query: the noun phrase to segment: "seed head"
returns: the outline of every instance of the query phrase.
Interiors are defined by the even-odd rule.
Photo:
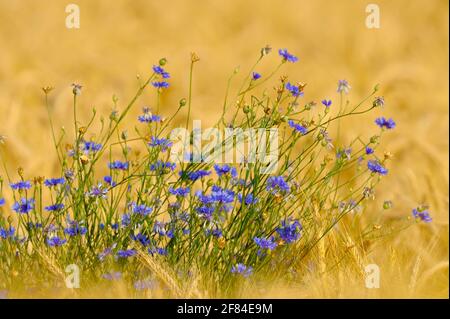
[[[266,45],[266,46],[262,48],[260,52],[261,52],[261,57],[263,57],[267,55],[271,52],[272,49],[270,45]]]
[[[54,88],[55,87],[50,86],[46,86],[41,89],[44,91],[45,95],[46,94],[50,93]]]
[[[81,163],[84,165],[87,165],[85,164],[89,163],[89,157],[85,155],[81,155],[80,158]]]
[[[81,93],[82,85],[74,83],[72,83],[72,91],[74,95],[80,95]]]
[[[191,52],[191,62],[194,63],[199,61],[200,59],[198,55],[194,52]]]

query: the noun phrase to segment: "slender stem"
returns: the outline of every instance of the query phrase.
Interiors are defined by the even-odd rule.
[[[58,158],[59,162],[62,163],[62,160],[59,153],[58,149],[58,145],[56,140],[56,136],[55,136],[53,123],[51,115],[50,107],[48,101],[48,95],[46,92],[45,97],[45,101],[48,117],[52,135],[52,137],[54,145]]]
[[[192,97],[192,89],[193,67],[195,62],[193,61],[191,61],[190,69],[189,82],[189,86],[188,105],[188,113],[186,123],[186,129],[188,129],[189,125],[191,109]]]

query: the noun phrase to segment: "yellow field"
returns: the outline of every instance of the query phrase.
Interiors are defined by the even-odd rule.
[[[381,270],[381,289],[366,289],[360,279],[338,267],[324,275],[304,279],[302,285],[282,289],[275,283],[257,296],[274,297],[448,297],[449,176],[448,25],[448,1],[376,1],[381,11],[381,29],[368,29],[365,24],[367,1],[267,1],[213,1],[76,0],[81,12],[81,29],[66,29],[65,1],[0,0],[0,135],[6,136],[5,144],[0,146],[8,161],[8,170],[14,174],[18,167],[23,167],[27,176],[52,175],[57,169],[41,87],[51,84],[55,89],[50,96],[54,107],[54,122],[57,127],[72,127],[71,83],[76,82],[84,85],[80,101],[80,119],[85,121],[90,117],[93,106],[106,117],[111,110],[113,93],[119,98],[119,108],[131,98],[137,88],[136,73],[146,77],[161,56],[168,59],[167,69],[172,75],[171,88],[162,97],[163,112],[167,115],[177,107],[179,99],[187,96],[190,52],[194,51],[201,57],[194,73],[193,102],[193,118],[202,120],[205,126],[213,122],[221,110],[227,79],[236,67],[241,67],[236,84],[258,57],[260,48],[269,43],[274,49],[286,47],[300,58],[300,62],[282,70],[294,80],[308,83],[305,99],[319,100],[327,96],[337,98],[335,91],[337,80],[344,78],[352,85],[350,101],[360,101],[378,82],[386,103],[385,108],[344,123],[343,135],[350,137],[362,133],[368,136],[376,131],[375,125],[370,125],[376,116],[393,117],[399,126],[384,139],[383,149],[394,154],[389,173],[378,188],[372,209],[374,214],[383,214],[382,219],[393,219],[411,214],[411,209],[422,203],[428,203],[434,222],[414,226],[399,234],[382,240],[366,255],[360,255],[361,263],[377,263]],[[279,62],[274,51],[260,72],[266,74]],[[384,199],[393,200],[394,208],[384,212],[381,207]],[[142,104],[129,115],[129,128],[141,110]],[[149,92],[143,99],[147,105],[154,106],[154,101]],[[332,263],[324,252],[325,270]]]

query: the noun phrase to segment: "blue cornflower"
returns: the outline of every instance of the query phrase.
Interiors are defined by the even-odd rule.
[[[301,125],[296,123],[292,120],[289,120],[288,123],[288,125],[294,129],[296,131],[303,135],[305,135],[307,132],[307,128]]]
[[[276,244],[275,239],[273,236],[267,239],[265,238],[254,237],[254,241],[256,245],[260,247],[261,249],[265,249],[274,250],[277,246],[277,242]]]
[[[130,249],[126,250],[119,250],[117,253],[117,257],[122,258],[126,258],[134,256],[137,254],[137,251],[133,249]]]
[[[98,183],[98,185],[91,188],[91,189],[87,194],[88,196],[93,197],[102,198],[106,198],[106,196],[108,191],[105,187],[104,189],[102,183]]]
[[[285,86],[288,91],[292,94],[292,96],[296,97],[303,96],[304,93],[300,90],[299,86],[292,85],[289,81]]]
[[[347,80],[340,80],[338,81],[338,85],[337,92],[339,93],[343,93],[348,94],[351,87],[348,82]]]
[[[389,171],[378,162],[379,161],[373,160],[369,160],[367,165],[369,170],[374,173],[377,173],[381,175],[386,175],[388,172]]]
[[[111,169],[122,170],[128,170],[129,166],[129,162],[114,161],[110,163],[109,163],[108,167]]]
[[[195,181],[203,177],[207,176],[211,174],[211,172],[206,170],[199,170],[195,171],[189,172],[182,171],[178,172],[181,177],[186,177],[192,181]]]
[[[99,260],[102,261],[109,255],[113,252],[113,250],[117,245],[115,242],[112,246],[107,248],[100,253],[98,255]]]
[[[3,239],[11,238],[13,237],[15,232],[15,228],[11,226],[10,225],[9,229],[3,228],[0,227],[0,238]]]
[[[432,221],[432,219],[428,211],[428,210],[421,208],[414,208],[412,211],[412,213],[415,218],[425,222],[428,223]]]
[[[19,201],[14,203],[12,207],[13,210],[18,213],[25,214],[26,214],[33,209],[34,209],[34,205],[35,201],[34,199],[29,199],[23,198]]]
[[[161,66],[153,66],[153,71],[158,74],[162,76],[162,78],[166,79],[169,78],[170,78],[170,74],[164,70]]]
[[[162,138],[158,139],[157,137],[151,137],[151,141],[147,144],[151,147],[160,147],[162,152],[164,152],[170,147],[173,145],[172,141],[169,140],[171,139]]]
[[[20,181],[16,183],[11,183],[10,185],[13,190],[21,190],[30,189],[31,187],[31,185],[30,181]]]
[[[369,155],[374,153],[374,150],[368,146],[366,146],[365,151],[366,154]]]
[[[251,275],[253,271],[253,268],[249,266],[247,266],[241,263],[239,263],[231,267],[231,273],[243,275],[245,277],[247,277]]]
[[[163,222],[159,221],[155,221],[153,228],[153,232],[160,235],[161,236],[165,236],[166,234],[165,228],[166,224]]]
[[[388,119],[384,118],[385,117],[380,117],[375,120],[375,123],[381,128],[391,129],[395,128],[396,124],[394,120],[392,118]]]
[[[65,205],[61,203],[59,204],[55,204],[48,206],[45,207],[45,210],[50,211],[58,211],[63,210],[65,206],[63,206]]]
[[[242,194],[238,194],[238,198],[241,203],[245,203],[245,205],[247,205],[256,204],[258,201],[259,200],[252,195],[254,194],[248,194],[245,196],[245,200],[243,200],[243,196]]]
[[[64,245],[67,241],[66,239],[63,239],[56,236],[52,236],[54,237],[47,238],[46,242],[48,243],[46,244],[52,247],[55,247]]]
[[[331,106],[332,102],[331,100],[327,100],[325,99],[320,102],[327,108],[330,106]]]
[[[253,72],[252,77],[252,78],[254,81],[259,79],[260,77],[261,79],[261,74],[257,72]]]
[[[219,238],[223,236],[222,230],[217,228],[213,229],[207,229],[206,228],[205,233],[207,236],[211,235],[217,238]]]
[[[380,96],[381,97],[376,97],[374,101],[373,102],[373,106],[376,107],[383,107],[385,103],[384,97]]]
[[[152,212],[153,208],[151,207],[149,207],[143,204],[139,205],[134,204],[132,209],[133,213],[138,214],[142,216],[146,216],[150,214]]]
[[[121,218],[121,225],[124,227],[129,226],[131,223],[131,218],[130,214],[123,214]]]
[[[81,226],[76,222],[72,222],[69,224],[71,224],[70,226],[64,229],[64,233],[70,236],[84,235],[87,231],[87,229],[85,226]]]
[[[267,179],[266,188],[266,190],[272,193],[272,194],[276,194],[280,192],[282,193],[286,193],[290,191],[290,187],[286,181],[284,180],[283,176],[272,176]]]
[[[232,190],[222,188],[218,186],[214,185],[212,188],[212,192],[211,195],[213,199],[217,202],[225,203],[229,203],[233,202],[235,194]]]
[[[231,177],[235,178],[237,175],[237,173],[236,168],[233,167],[227,164],[221,166],[216,164],[215,163],[214,168],[218,176],[221,177],[222,175],[226,175],[230,173]]]
[[[149,254],[153,255],[157,253],[157,254],[162,255],[167,255],[167,249],[160,247],[153,247],[148,249]]]
[[[148,280],[142,280],[136,281],[133,285],[136,290],[151,290],[155,289],[158,285],[158,282],[154,280],[150,279],[146,279]]]
[[[4,198],[0,198],[0,207],[4,205],[5,203],[5,199]]]
[[[156,82],[152,82],[153,87],[160,89],[167,88],[169,87],[169,83],[165,81],[154,81]]]
[[[288,244],[295,241],[300,238],[301,234],[302,227],[300,223],[296,220],[291,223],[289,220],[285,220],[281,222],[281,226],[277,229],[277,232],[282,240],[286,243]]]
[[[44,185],[51,188],[52,187],[56,186],[60,184],[64,184],[65,182],[65,178],[61,178],[63,177],[59,178],[53,178],[47,179],[44,181]]]
[[[180,188],[175,189],[171,187],[170,186],[169,191],[170,193],[174,195],[182,197],[186,197],[190,192],[190,188],[189,187],[185,188],[180,187]]]
[[[279,55],[283,57],[283,61],[286,61],[293,62],[293,63],[298,61],[298,58],[295,56],[291,54],[286,50],[288,49],[279,49]]]
[[[207,205],[202,205],[204,206],[197,207],[196,210],[202,217],[208,220],[210,220],[215,210],[215,208],[211,206]]]
[[[107,175],[109,176],[104,176],[103,180],[104,180],[105,183],[111,186],[115,186],[116,184],[113,180],[111,176]]]
[[[339,159],[345,159],[350,160],[351,158],[352,148],[348,147],[346,148],[337,150],[336,157]]]
[[[151,113],[149,108],[147,107],[143,109],[144,114],[139,116],[138,115],[138,120],[143,123],[161,122],[161,117],[157,115],[155,115]]]
[[[92,141],[83,141],[82,148],[85,153],[93,153],[97,152],[101,150],[102,146],[101,144],[98,144]]]
[[[107,280],[113,281],[114,280],[120,280],[122,276],[122,273],[120,272],[114,272],[110,273],[106,273],[102,275],[102,279],[103,278]]]
[[[151,242],[149,238],[145,235],[141,233],[136,234],[138,235],[131,235],[131,238],[135,241],[137,241],[141,243],[144,247],[149,245]]]
[[[150,165],[149,168],[151,171],[155,171],[161,173],[163,173],[167,171],[168,170],[173,171],[176,167],[176,163],[169,162],[165,162],[161,160],[158,160],[158,161]]]

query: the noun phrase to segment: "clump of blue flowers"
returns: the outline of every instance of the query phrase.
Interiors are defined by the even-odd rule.
[[[371,102],[356,103],[353,107],[344,108],[351,86],[346,80],[339,80],[334,96],[316,98],[305,94],[306,84],[290,81],[287,76],[275,77],[276,71],[259,74],[259,64],[249,70],[235,97],[227,96],[214,128],[221,134],[231,129],[247,130],[248,143],[242,151],[236,137],[230,144],[236,150],[232,162],[220,155],[210,162],[208,152],[193,153],[197,150],[196,131],[187,135],[186,151],[176,160],[173,155],[179,145],[172,135],[177,116],[182,116],[182,128],[189,128],[191,107],[196,107],[191,94],[180,100],[176,112],[171,116],[165,107],[160,107],[161,97],[173,88],[181,77],[176,71],[167,72],[167,59],[161,59],[150,71],[148,78],[141,82],[135,97],[119,112],[117,98],[113,99],[115,107],[108,117],[102,119],[100,129],[94,130],[93,122],[82,123],[76,116],[81,86],[72,86],[74,119],[73,139],[68,133],[54,138],[59,168],[53,178],[27,176],[20,168],[16,177],[9,174],[6,188],[0,175],[0,284],[12,281],[7,277],[17,269],[43,269],[44,282],[54,280],[55,269],[42,264],[43,256],[55,267],[69,263],[81,265],[91,278],[133,282],[137,292],[150,289],[144,282],[158,273],[164,274],[160,281],[173,286],[192,280],[195,267],[203,273],[201,285],[226,296],[246,278],[277,269],[277,273],[291,274],[306,267],[292,268],[306,262],[317,243],[329,232],[336,231],[338,223],[352,223],[352,229],[357,229],[359,221],[351,213],[363,214],[364,202],[375,197],[375,186],[382,180],[379,176],[388,174],[389,156],[380,157],[378,147],[385,132],[397,126],[394,120],[379,116],[375,122],[381,129],[375,137],[364,138],[360,134],[344,145],[341,138],[335,136],[340,118],[365,113],[385,105],[384,97],[376,96],[377,88],[371,94]],[[131,124],[124,121],[130,111],[142,106],[140,98],[145,92],[155,97],[155,105],[144,107]],[[278,49],[278,67],[295,67],[298,57],[286,49]],[[418,207],[411,212],[415,219],[429,224],[432,219],[427,209]],[[271,50],[269,46],[262,48],[258,63],[269,58]],[[191,54],[191,72],[199,60],[197,55]],[[275,91],[255,90],[267,82]],[[275,140],[266,139],[263,133],[278,132]],[[272,167],[267,155],[275,156],[276,162]],[[35,282],[24,273],[17,277]],[[269,152],[276,141],[276,155]],[[361,240],[369,240],[365,233],[361,232]],[[313,110],[313,106],[322,103],[322,107]],[[311,99],[304,103],[303,95]],[[255,150],[253,156],[247,149]],[[254,136],[257,143],[250,143]]]

